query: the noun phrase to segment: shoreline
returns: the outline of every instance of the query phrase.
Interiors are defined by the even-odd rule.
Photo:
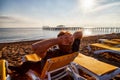
[[[21,41],[23,40],[19,41],[7,42],[0,42],[0,50],[5,46],[13,44],[22,43],[33,43],[41,40],[45,40],[43,39],[38,39],[36,40],[27,40],[23,41],[25,40]],[[88,38],[92,38],[90,37],[94,38],[99,37],[104,38],[108,38],[109,35],[120,35],[120,33],[112,33],[110,34],[103,34],[99,35],[101,34],[95,35],[83,36],[83,39],[86,38],[84,39]],[[85,41],[86,41],[86,40],[85,39]]]

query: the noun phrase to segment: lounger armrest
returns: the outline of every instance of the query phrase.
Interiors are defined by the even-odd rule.
[[[40,61],[42,59],[38,56],[36,55],[38,54],[33,53],[35,54],[29,54],[24,56],[23,58],[23,62],[26,61]]]

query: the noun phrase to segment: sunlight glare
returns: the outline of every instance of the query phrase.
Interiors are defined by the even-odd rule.
[[[83,31],[83,34],[86,36],[92,35],[92,34],[91,30],[86,29],[86,30]]]
[[[94,6],[95,4],[95,0],[80,0],[80,4],[82,9],[85,11],[91,10]]]

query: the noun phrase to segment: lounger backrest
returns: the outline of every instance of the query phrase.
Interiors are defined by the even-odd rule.
[[[43,69],[40,77],[43,79],[45,78],[46,72],[48,72],[59,68],[63,67],[67,65],[75,59],[75,57],[79,54],[77,53],[78,52],[74,53],[62,56],[53,58],[47,60],[45,65]]]
[[[0,60],[0,80],[6,80],[6,69],[5,60]]]

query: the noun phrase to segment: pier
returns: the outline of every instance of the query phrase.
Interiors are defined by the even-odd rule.
[[[53,27],[45,26],[44,25],[43,30],[54,30],[52,31],[57,30],[83,30],[81,31],[89,30],[95,33],[95,32],[100,33],[120,33],[120,27],[90,27],[86,28],[82,27],[67,27],[61,26]]]
[[[84,29],[81,27],[66,27],[63,25],[57,25],[59,26],[55,27],[43,26],[43,30],[75,30]]]

